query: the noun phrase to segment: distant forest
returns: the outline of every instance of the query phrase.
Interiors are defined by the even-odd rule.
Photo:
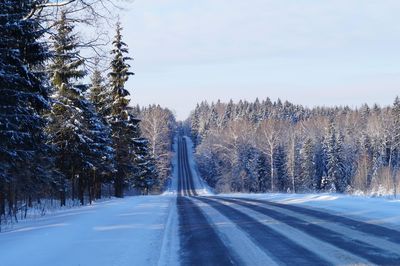
[[[328,192],[355,193],[373,195],[396,195],[400,188],[400,101],[397,97],[392,106],[386,107],[364,105],[357,109],[346,107],[316,107],[312,109],[279,100],[273,102],[269,99],[252,102],[245,101],[224,103],[219,102],[209,104],[205,102],[198,104],[188,120],[191,136],[196,146],[196,158],[200,174],[217,192]]]

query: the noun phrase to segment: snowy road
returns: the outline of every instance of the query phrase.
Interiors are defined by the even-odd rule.
[[[243,194],[214,196],[197,174],[192,156],[192,145],[189,139],[178,138],[175,146],[174,177],[168,190],[163,196],[133,197],[103,201],[91,206],[66,210],[38,219],[23,222],[7,232],[0,233],[0,266],[20,265],[35,266],[75,266],[177,265],[366,265],[400,265],[400,202],[335,195],[292,195],[286,194],[245,195]]]

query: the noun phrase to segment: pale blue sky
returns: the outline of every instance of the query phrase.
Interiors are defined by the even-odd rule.
[[[128,9],[121,13],[125,38],[135,59],[132,65],[136,74],[127,85],[132,89],[133,103],[143,105],[158,103],[175,111],[179,119],[185,119],[197,102],[235,99],[276,98],[310,106],[319,105],[345,105],[357,106],[365,102],[389,105],[400,91],[400,1],[396,0],[206,0],[136,0],[127,4],[121,0]]]

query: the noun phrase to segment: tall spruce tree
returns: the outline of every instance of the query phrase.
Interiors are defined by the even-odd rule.
[[[192,114],[192,118],[190,122],[190,131],[191,137],[195,146],[197,146],[199,143],[199,130],[200,126],[199,115],[200,117],[199,111],[200,107],[198,103],[193,113]]]
[[[392,114],[393,125],[391,135],[392,135],[391,140],[392,138],[392,145],[390,153],[389,166],[393,168],[391,175],[392,175],[392,181],[394,185],[393,184],[394,195],[397,196],[397,186],[396,184],[398,183],[397,176],[397,172],[399,167],[400,153],[400,98],[397,96],[395,99],[392,109],[391,116]]]
[[[97,112],[101,117],[105,119],[111,112],[111,102],[112,104],[111,94],[102,73],[98,67],[99,61],[100,60],[96,59],[96,66],[92,74],[91,79],[91,85],[90,85],[88,97],[95,107]]]
[[[216,108],[217,107],[213,104],[211,108],[211,110],[209,122],[209,127],[212,128],[216,128],[219,124],[218,118],[218,114]]]
[[[336,160],[337,158],[335,150],[336,142],[336,131],[334,126],[333,121],[331,121],[324,140],[323,146],[326,172],[321,181],[321,188],[324,190],[336,191],[335,182],[335,171],[337,162]]]
[[[154,158],[152,157],[148,148],[149,142],[146,138],[136,138],[135,141],[135,153],[134,160],[136,169],[134,178],[133,185],[136,189],[140,190],[142,194],[148,194],[151,189],[155,186],[158,185],[157,181],[157,172]]]
[[[128,97],[130,94],[125,88],[125,84],[133,73],[129,71],[130,66],[127,62],[132,59],[127,56],[128,52],[127,44],[122,41],[122,26],[117,22],[116,33],[113,43],[113,48],[111,52],[113,58],[111,62],[111,71],[109,74],[112,104],[111,103],[110,114],[106,117],[112,129],[112,136],[113,144],[116,154],[116,162],[117,170],[114,182],[115,194],[116,197],[123,197],[125,185],[133,182],[135,171],[138,171],[134,164],[135,158],[135,140],[140,138],[139,125],[140,120],[133,117],[128,111],[128,107],[130,100]]]
[[[336,185],[338,191],[342,193],[345,192],[349,184],[347,169],[346,169],[344,153],[344,137],[343,133],[339,131],[337,135],[336,146],[336,151],[338,164],[336,166],[337,170]],[[350,167],[350,161],[348,166],[347,164],[347,167]]]
[[[274,160],[275,176],[276,187],[278,191],[283,191],[286,189],[284,188],[289,188],[290,186],[288,183],[287,176],[288,178],[287,169],[287,158],[285,148],[282,144],[279,144],[276,149],[274,156]],[[271,180],[271,182],[275,182],[273,181]]]
[[[92,113],[98,113],[92,118],[96,119],[90,124],[97,130],[97,137],[94,141],[93,149],[98,154],[94,157],[96,164],[92,179],[94,184],[89,191],[92,198],[93,194],[96,199],[101,198],[101,188],[103,183],[113,182],[113,176],[116,172],[115,157],[115,151],[112,147],[113,145],[111,137],[112,133],[111,127],[107,122],[106,117],[111,111],[111,94],[102,75],[102,73],[97,66],[100,61],[96,60],[96,67],[92,74],[90,87],[87,96],[89,100],[95,109]]]
[[[326,160],[327,176],[323,178],[322,182],[321,187],[326,190],[342,192],[344,191],[346,186],[345,183],[346,183],[342,155],[342,150],[343,140],[341,134],[337,133],[334,122],[332,121],[330,122],[324,146],[326,156]]]
[[[88,169],[82,175],[86,183],[85,186],[88,190],[89,200],[90,204],[94,198],[100,199],[102,195],[102,184],[112,182],[113,175],[116,171],[115,160],[115,151],[112,146],[113,146],[111,135],[111,129],[96,112],[94,106],[89,102],[85,102],[86,109],[85,122],[87,124],[86,133],[89,138],[89,149],[86,154],[86,160],[88,161],[89,165]],[[83,196],[81,193],[80,198],[83,204]],[[79,191],[83,194],[83,188]]]
[[[81,89],[75,86],[75,81],[84,77],[86,73],[81,68],[84,62],[77,57],[78,53],[76,50],[77,44],[77,37],[72,34],[73,30],[73,26],[68,23],[64,11],[56,25],[56,33],[52,36],[53,46],[53,56],[52,61],[49,67],[51,82],[54,89],[52,96],[53,100],[51,113],[49,115],[50,124],[47,129],[53,143],[57,149],[55,158],[57,162],[57,166],[72,183],[72,196],[75,197],[75,187],[76,178],[84,168],[83,163],[85,159],[83,150],[88,149],[87,142],[82,128]],[[61,206],[66,204],[66,195],[68,184],[64,178],[59,178]]]
[[[293,193],[297,192],[299,187],[301,184],[301,157],[300,155],[301,151],[301,147],[299,134],[293,131],[288,148],[288,170],[290,179],[290,188],[287,190]]]
[[[258,151],[258,155],[256,165],[256,175],[258,192],[265,192],[267,188],[267,181],[266,179],[269,174],[269,165],[267,156],[260,151]]]
[[[318,185],[318,179],[317,181],[316,176],[315,157],[314,144],[311,138],[307,138],[307,139],[302,148],[300,152],[301,156],[301,169],[299,189],[302,192],[306,192],[313,189],[316,189]]]
[[[113,171],[113,150],[111,146],[110,131],[97,114],[94,107],[83,95],[87,87],[78,83],[79,80],[85,77],[86,73],[83,69],[84,61],[79,57],[78,44],[78,38],[73,32],[74,27],[67,17],[65,12],[61,12],[61,16],[56,26],[56,33],[52,36],[54,51],[52,61],[49,67],[51,82],[54,88],[52,109],[49,115],[50,121],[48,130],[52,143],[57,147],[56,155],[57,165],[67,179],[61,179],[60,195],[61,205],[65,205],[67,188],[70,187],[73,200],[77,195],[81,203],[84,204],[84,192],[88,188],[90,202],[95,196],[99,196],[99,173]],[[66,180],[71,180],[71,186],[67,184]]]
[[[226,127],[231,120],[233,115],[233,111],[234,105],[232,98],[227,105],[225,109],[225,111],[222,120],[222,126],[225,127]]]
[[[44,33],[38,19],[34,18],[25,19],[32,9],[33,1],[27,0],[0,1],[0,127],[0,216],[5,213],[5,199],[7,198],[9,214],[16,216],[17,202],[28,198],[28,204],[31,203],[32,197],[39,195],[44,186],[51,186],[53,182],[53,163],[49,156],[50,147],[45,144],[45,136],[42,131],[46,123],[41,116],[42,111],[48,107],[48,91],[44,81],[45,77],[42,71],[44,63],[49,55],[46,45],[40,41]]]

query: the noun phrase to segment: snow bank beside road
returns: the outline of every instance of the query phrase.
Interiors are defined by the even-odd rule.
[[[222,194],[218,196],[245,198],[251,198],[263,200],[267,200],[279,203],[297,205],[307,207],[318,208],[323,211],[364,221],[375,224],[387,226],[400,230],[400,200],[393,200],[381,198],[374,198],[327,193],[321,194],[280,194]]]
[[[178,234],[165,225],[173,225],[176,218],[176,212],[173,207],[177,197],[169,196],[147,196],[145,197],[127,197],[123,199],[114,199],[97,204],[57,213],[57,215],[45,217],[39,220],[32,220],[15,230],[0,234],[0,251],[1,265],[13,266],[26,265],[57,265],[61,266],[84,265],[110,266],[115,265],[121,266],[128,265],[167,265],[169,261],[177,261],[176,252],[178,248]],[[168,245],[168,252],[162,251]]]

